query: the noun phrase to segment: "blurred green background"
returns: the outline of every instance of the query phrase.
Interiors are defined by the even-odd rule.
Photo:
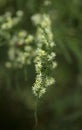
[[[57,46],[56,46],[55,50],[57,54],[56,59],[58,66],[54,72],[54,76],[56,80],[56,84],[50,87],[47,91],[47,92],[39,102],[38,107],[38,128],[35,129],[38,130],[82,130],[82,1],[80,0],[51,0],[52,4],[48,7],[43,6],[44,0],[0,0],[0,15],[1,15],[8,11],[14,13],[18,10],[23,10],[24,12],[24,17],[22,21],[22,23],[20,27],[22,29],[27,29],[29,33],[30,32],[33,33],[35,29],[32,24],[30,17],[34,14],[40,12],[41,10],[50,13],[53,21],[52,28],[54,35],[54,41],[55,41]],[[4,67],[4,62],[7,57],[6,56],[5,52],[7,48],[3,46],[0,46],[0,126],[3,130],[3,128],[24,130],[28,129],[31,130],[35,130],[34,112],[35,108],[35,101],[34,97],[32,93],[32,86],[34,81],[34,77],[35,75],[33,65],[29,66],[28,67],[27,77],[28,79],[26,82],[24,78],[24,74],[23,70],[19,71],[20,70],[9,70]]]

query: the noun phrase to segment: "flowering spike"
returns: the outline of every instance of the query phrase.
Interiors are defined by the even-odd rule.
[[[53,41],[53,34],[51,30],[51,23],[50,16],[47,14],[37,14],[33,16],[32,15],[32,20],[37,27],[36,38],[35,38],[37,45],[37,47],[35,59],[34,61],[35,65],[36,75],[35,82],[33,86],[33,92],[35,96],[39,98],[43,96],[43,95],[46,91],[47,87],[53,84],[54,82],[55,84],[55,79],[54,79],[52,74],[53,70],[56,66],[56,62],[54,60],[56,55],[53,50],[53,48],[55,45],[55,43]]]

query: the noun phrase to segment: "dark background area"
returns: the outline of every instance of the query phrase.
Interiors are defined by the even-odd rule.
[[[58,64],[58,65],[54,72],[54,76],[56,80],[56,84],[52,86],[48,89],[46,93],[41,99],[39,102],[38,107],[38,128],[35,129],[38,130],[82,130],[82,1],[80,0],[51,0],[52,4],[48,7],[43,6],[44,0],[0,0],[0,13],[1,15],[8,11],[12,12],[12,14],[15,14],[17,10],[23,10],[24,12],[24,16],[20,28],[25,29],[29,32],[33,33],[35,29],[30,19],[32,15],[41,11],[49,12],[51,14],[52,20],[52,28],[54,35],[54,42],[55,40],[57,47],[53,50],[57,53],[56,60]],[[33,130],[35,126],[34,115],[35,106],[35,102],[36,102],[32,93],[32,87],[34,80],[35,75],[33,65],[27,67],[28,71],[28,80],[26,81],[25,82],[23,70],[19,71],[20,70],[13,70],[11,69],[9,70],[4,67],[4,63],[7,55],[5,53],[6,47],[2,46],[0,46],[0,125],[1,129],[8,129],[14,130],[12,129],[27,130],[25,129]],[[18,78],[16,81],[16,76],[18,76]]]

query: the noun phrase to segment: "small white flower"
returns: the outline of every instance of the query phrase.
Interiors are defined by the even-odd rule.
[[[41,19],[41,15],[40,14],[36,14],[32,16],[31,19],[34,23],[36,25],[40,23]]]
[[[25,43],[29,43],[33,41],[33,39],[34,39],[32,35],[27,35],[29,36],[25,39]]]
[[[18,10],[16,13],[16,15],[20,17],[23,16],[23,11],[22,10]]]
[[[12,68],[10,67],[12,66],[10,62],[6,62],[5,66],[8,68]]]

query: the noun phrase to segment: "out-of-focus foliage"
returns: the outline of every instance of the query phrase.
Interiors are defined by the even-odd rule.
[[[68,0],[70,1],[64,0],[51,0],[51,4],[49,6],[43,5],[44,1],[45,0],[0,0],[0,12],[1,16],[3,13],[11,11],[13,15],[15,14],[17,10],[23,10],[24,12],[24,16],[22,19],[22,23],[15,28],[14,29],[14,34],[12,29],[10,34],[14,37],[18,33],[16,33],[18,29],[29,31],[29,33],[33,33],[35,32],[35,28],[32,23],[30,19],[33,14],[40,12],[47,12],[51,15],[52,21],[53,22],[52,27],[54,35],[54,42],[55,40],[57,47],[53,50],[56,51],[57,55],[56,59],[58,63],[58,67],[54,73],[54,77],[56,77],[56,85],[51,87],[46,94],[41,100],[39,103],[38,110],[38,128],[36,129],[43,130],[45,129],[50,130],[81,130],[82,128],[82,72],[82,18],[82,1],[80,0]],[[10,127],[10,123],[12,125],[18,125],[20,130],[21,129],[33,129],[34,125],[34,116],[33,116],[35,105],[35,101],[32,94],[31,86],[33,85],[35,74],[34,70],[33,65],[26,67],[25,65],[25,69],[7,69],[4,64],[4,61],[7,61],[8,57],[7,53],[8,47],[3,45],[4,46],[0,46],[0,105],[1,121],[2,119],[1,124],[7,124],[7,127]],[[0,45],[2,45],[9,34],[7,33],[4,37],[5,39],[1,39],[1,35],[0,38]],[[0,32],[1,34],[1,29]]]

